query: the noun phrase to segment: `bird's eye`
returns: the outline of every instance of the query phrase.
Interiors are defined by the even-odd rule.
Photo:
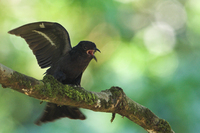
[[[88,48],[85,46],[83,46],[83,49],[86,50]]]

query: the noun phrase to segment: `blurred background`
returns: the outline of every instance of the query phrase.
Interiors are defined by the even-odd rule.
[[[57,22],[64,26],[68,31],[70,35],[72,45],[75,46],[80,40],[87,40],[95,42],[101,53],[95,53],[99,62],[92,61],[82,77],[82,85],[85,89],[98,92],[102,90],[108,89],[112,86],[118,86],[123,88],[125,93],[133,100],[145,106],[151,110],[159,117],[168,121],[175,132],[180,133],[198,133],[200,129],[200,46],[200,1],[196,0],[156,0],[152,1],[140,0],[53,0],[33,0],[29,1],[21,0],[0,0],[0,63],[14,70],[38,79],[42,79],[45,70],[40,69],[34,56],[28,46],[22,38],[7,34],[8,31],[12,29],[28,23],[39,21],[46,21]],[[34,121],[40,117],[46,103],[40,104],[40,101],[9,89],[4,89],[0,86],[0,133],[41,133],[45,132],[54,133],[77,133],[81,132],[94,133],[147,133],[144,129],[127,119],[117,115],[113,123],[110,124],[111,114],[107,113],[101,113],[83,109],[87,117],[86,121],[72,120],[65,118],[56,121],[52,123],[43,124],[42,126],[35,126]]]

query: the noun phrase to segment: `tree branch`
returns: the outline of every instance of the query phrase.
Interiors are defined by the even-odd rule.
[[[152,133],[174,133],[170,126],[168,122],[164,120],[159,118],[147,108],[135,102],[128,97],[126,95],[121,88],[117,87],[111,87],[110,89],[99,92],[94,92],[88,91],[81,87],[70,86],[68,85],[64,85],[59,82],[51,76],[49,75],[44,76],[43,80],[38,80],[33,78],[17,72],[1,64],[0,65],[0,84],[5,88],[12,88],[12,89],[25,94],[31,97],[44,101],[55,103],[59,105],[68,105],[88,109],[95,111],[104,112],[108,112],[113,113],[111,122],[113,121],[116,113],[126,117],[137,124],[144,128],[147,132]]]

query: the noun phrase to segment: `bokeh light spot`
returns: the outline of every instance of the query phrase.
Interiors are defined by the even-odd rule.
[[[176,41],[175,34],[173,28],[172,29],[169,25],[162,23],[154,23],[154,24],[147,28],[144,34],[144,40],[146,48],[152,53],[157,54],[165,54],[171,52],[173,49]]]

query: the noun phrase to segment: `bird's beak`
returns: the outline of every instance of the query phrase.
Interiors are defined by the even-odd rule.
[[[95,48],[95,53],[97,51],[101,53],[101,51],[97,48]]]
[[[95,48],[94,50],[88,50],[87,53],[88,54],[92,56],[95,60],[97,63],[97,59],[94,54],[96,51],[101,52],[99,49]]]
[[[97,48],[96,47],[94,52],[98,51],[99,52],[101,53],[101,51]],[[97,59],[93,53],[93,57],[97,63]]]

